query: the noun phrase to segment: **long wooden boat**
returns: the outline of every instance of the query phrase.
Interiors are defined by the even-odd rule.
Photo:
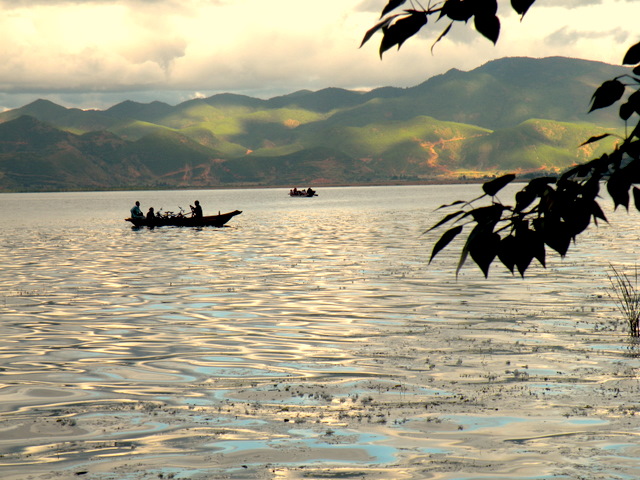
[[[125,221],[131,222],[136,227],[141,227],[145,226],[149,227],[170,226],[201,227],[205,226],[222,227],[233,217],[242,213],[242,211],[236,210],[235,211],[216,215],[204,216],[200,218],[189,217],[181,215],[165,216],[156,216],[150,221],[145,218],[126,218]]]
[[[296,197],[309,198],[316,196],[318,196],[315,190],[311,189],[312,188],[299,190],[294,188],[289,191],[289,195],[292,197]]]

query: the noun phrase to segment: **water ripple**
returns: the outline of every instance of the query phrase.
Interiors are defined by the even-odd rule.
[[[608,261],[635,262],[637,229],[628,217],[617,217],[619,242],[611,245],[611,226],[588,233],[568,259],[549,258],[547,270],[532,268],[523,281],[496,268],[488,280],[471,265],[454,277],[455,248],[427,266],[430,244],[421,234],[437,218],[432,209],[445,202],[453,187],[408,187],[369,189],[328,189],[305,203],[274,190],[190,192],[135,192],[3,195],[7,213],[26,205],[34,217],[9,216],[0,239],[0,465],[11,478],[44,478],[51,472],[90,472],[93,479],[133,478],[186,473],[191,479],[242,473],[257,479],[260,465],[276,464],[296,478],[304,476],[303,467],[331,465],[336,477],[425,478],[437,472],[459,471],[459,479],[491,474],[492,478],[571,475],[579,464],[589,472],[613,471],[620,457],[627,473],[637,469],[629,459],[639,427],[633,405],[638,393],[639,355],[624,339],[624,332],[607,289]],[[245,211],[225,229],[131,229],[121,220],[136,197],[146,205],[186,204],[196,194],[205,205]],[[87,204],[96,205],[92,223],[76,215]],[[579,448],[586,448],[604,464],[582,458]],[[57,207],[64,198],[68,211]],[[463,186],[453,193],[464,197]]]

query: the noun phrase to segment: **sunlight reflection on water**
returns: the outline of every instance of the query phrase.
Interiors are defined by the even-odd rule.
[[[426,266],[433,238],[420,235],[439,218],[433,208],[457,198],[474,196],[476,186],[425,187],[326,188],[314,199],[290,199],[283,190],[258,190],[28,194],[0,195],[3,206],[0,242],[1,270],[0,409],[8,423],[27,420],[43,412],[82,404],[109,411],[111,402],[127,405],[161,399],[169,405],[217,405],[229,401],[242,402],[238,389],[295,381],[336,382],[356,395],[370,379],[396,378],[403,367],[384,365],[372,353],[401,329],[412,329],[419,334],[443,324],[471,327],[481,356],[481,342],[507,342],[515,332],[530,345],[538,341],[551,365],[532,365],[528,376],[552,377],[563,363],[561,351],[602,351],[620,355],[620,345],[573,335],[593,333],[594,323],[609,321],[613,308],[606,298],[608,261],[629,265],[637,259],[637,229],[631,216],[615,214],[615,230],[606,225],[585,235],[565,261],[550,255],[547,271],[535,266],[523,281],[495,267],[488,281],[471,264],[455,279],[456,249],[444,253],[430,266]],[[195,198],[212,211],[244,210],[223,229],[162,228],[133,230],[123,221],[133,201],[167,209],[189,204]],[[357,436],[346,444],[371,450],[356,462],[391,462],[398,450],[382,445],[362,447],[369,442]],[[175,429],[165,424],[142,424],[126,434],[154,454],[154,434]],[[33,439],[17,435],[13,440],[0,441],[0,453],[27,452]],[[430,345],[426,335],[424,349],[446,352],[446,360],[455,363],[455,335],[444,344]],[[224,451],[250,449],[251,436],[218,443],[215,449]],[[449,396],[446,389],[415,384],[425,398]],[[497,416],[473,421],[475,425],[496,425],[523,420]],[[274,404],[304,405],[300,398],[273,399]],[[576,312],[591,316],[582,326],[576,319]],[[449,376],[433,368],[433,380]],[[450,451],[431,445],[422,452]],[[32,463],[53,461],[34,454]],[[520,327],[527,318],[536,318],[535,325]],[[546,382],[531,386],[544,393]],[[331,440],[339,444],[342,438],[331,433]],[[429,354],[407,351],[408,357]],[[38,444],[47,445],[45,432]],[[612,234],[621,241],[612,245]],[[387,392],[399,383],[392,380]],[[267,448],[261,439],[256,448]]]

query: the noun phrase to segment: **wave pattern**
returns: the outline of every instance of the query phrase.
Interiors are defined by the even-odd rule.
[[[132,193],[3,195],[8,211],[38,211],[34,216],[3,215],[0,284],[0,467],[7,472],[2,478],[50,478],[51,472],[97,479],[142,479],[147,475],[183,478],[302,478],[312,470],[326,478],[360,475],[370,478],[453,478],[492,474],[492,478],[572,476],[576,471],[632,475],[639,472],[637,438],[640,430],[631,401],[640,390],[635,346],[628,343],[608,290],[608,261],[632,264],[637,255],[633,217],[616,216],[616,226],[588,232],[565,260],[550,258],[547,271],[535,267],[524,281],[496,269],[488,280],[470,265],[455,279],[455,248],[428,267],[431,242],[420,234],[435,221],[434,207],[466,194],[463,187],[383,187],[324,190],[314,199],[289,199],[276,190],[243,190],[220,192],[137,192],[144,206],[185,202],[186,195],[198,195],[204,205],[228,205],[245,211],[226,228],[132,230],[120,220],[132,199]],[[97,207],[89,221],[76,215],[88,204]]]

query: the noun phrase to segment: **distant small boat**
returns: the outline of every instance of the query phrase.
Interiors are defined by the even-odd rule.
[[[317,196],[317,195],[316,191],[310,188],[306,189],[299,190],[296,188],[294,188],[289,191],[289,195],[293,197],[310,197]]]
[[[235,211],[222,214],[205,216],[197,218],[180,214],[174,215],[164,215],[156,216],[150,220],[146,218],[127,218],[124,220],[130,222],[136,227],[141,227],[145,226],[149,227],[172,226],[197,227],[211,226],[216,227],[222,227],[233,217],[242,213],[242,211],[236,210]]]

